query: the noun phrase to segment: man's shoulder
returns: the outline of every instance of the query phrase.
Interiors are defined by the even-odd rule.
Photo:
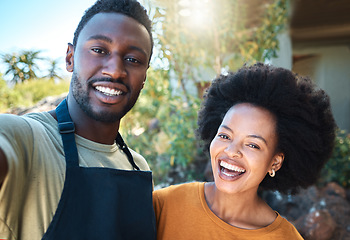
[[[22,128],[29,128],[29,126],[28,122],[25,118],[24,116],[20,116],[12,114],[0,114],[0,132],[4,132],[9,130],[14,131],[19,131],[24,129]]]
[[[30,113],[23,115],[23,118],[28,119],[35,121],[42,122],[50,122],[50,118],[52,118],[52,116],[47,112],[32,112],[34,113]]]
[[[140,169],[141,170],[145,171],[149,171],[150,169],[148,164],[144,157],[140,154],[136,152],[132,149],[129,148],[130,151],[133,157],[136,164]]]
[[[45,112],[40,112],[36,113],[32,113],[24,115],[18,116],[20,115],[6,114],[0,114],[0,133],[6,135],[15,137],[16,136],[20,136],[23,138],[33,136],[33,134],[37,134],[46,133],[50,129],[49,131],[57,131],[57,126],[55,126],[55,121],[53,117],[49,113]]]
[[[13,121],[23,121],[23,116],[21,116],[13,114],[3,113],[5,114],[0,114],[0,123],[5,123],[7,121],[11,121],[7,123],[9,123]]]
[[[57,131],[57,121],[53,118],[51,114],[47,112],[38,112],[34,113],[30,113],[23,116],[23,117],[34,129],[43,127],[45,129],[50,129],[53,131]]]
[[[21,124],[26,122],[39,121],[46,121],[47,119],[47,114],[49,113],[39,112],[37,113],[31,113],[24,115],[6,114],[0,114],[0,124]]]

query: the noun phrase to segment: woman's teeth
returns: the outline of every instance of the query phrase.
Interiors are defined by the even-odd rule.
[[[220,161],[220,166],[229,170],[242,173],[246,171],[246,170],[237,166],[229,164],[229,163],[222,161]]]

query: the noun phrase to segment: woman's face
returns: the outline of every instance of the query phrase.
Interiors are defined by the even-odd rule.
[[[274,115],[267,110],[247,103],[242,103],[233,106],[226,114],[210,146],[211,163],[216,187],[222,192],[231,193],[241,193],[249,191],[257,192],[258,187],[269,171],[273,168],[277,171],[280,167],[283,161],[283,154],[276,152],[277,141],[276,128],[276,121]]]

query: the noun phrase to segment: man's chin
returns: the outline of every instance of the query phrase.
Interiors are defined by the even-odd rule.
[[[86,111],[85,113],[91,118],[95,120],[96,121],[102,122],[109,123],[119,122],[120,120],[125,114],[122,115],[114,113],[106,112],[100,112],[98,113],[90,111]]]

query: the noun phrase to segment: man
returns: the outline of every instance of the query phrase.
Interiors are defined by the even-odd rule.
[[[67,97],[54,111],[29,114],[25,116],[0,115],[0,239],[155,239],[154,218],[152,203],[152,180],[148,165],[142,156],[128,149],[118,132],[121,118],[133,107],[145,82],[153,45],[150,21],[143,7],[136,0],[99,0],[91,8],[86,11],[74,34],[73,44],[69,44],[66,56],[66,69],[73,73],[69,92]]]

